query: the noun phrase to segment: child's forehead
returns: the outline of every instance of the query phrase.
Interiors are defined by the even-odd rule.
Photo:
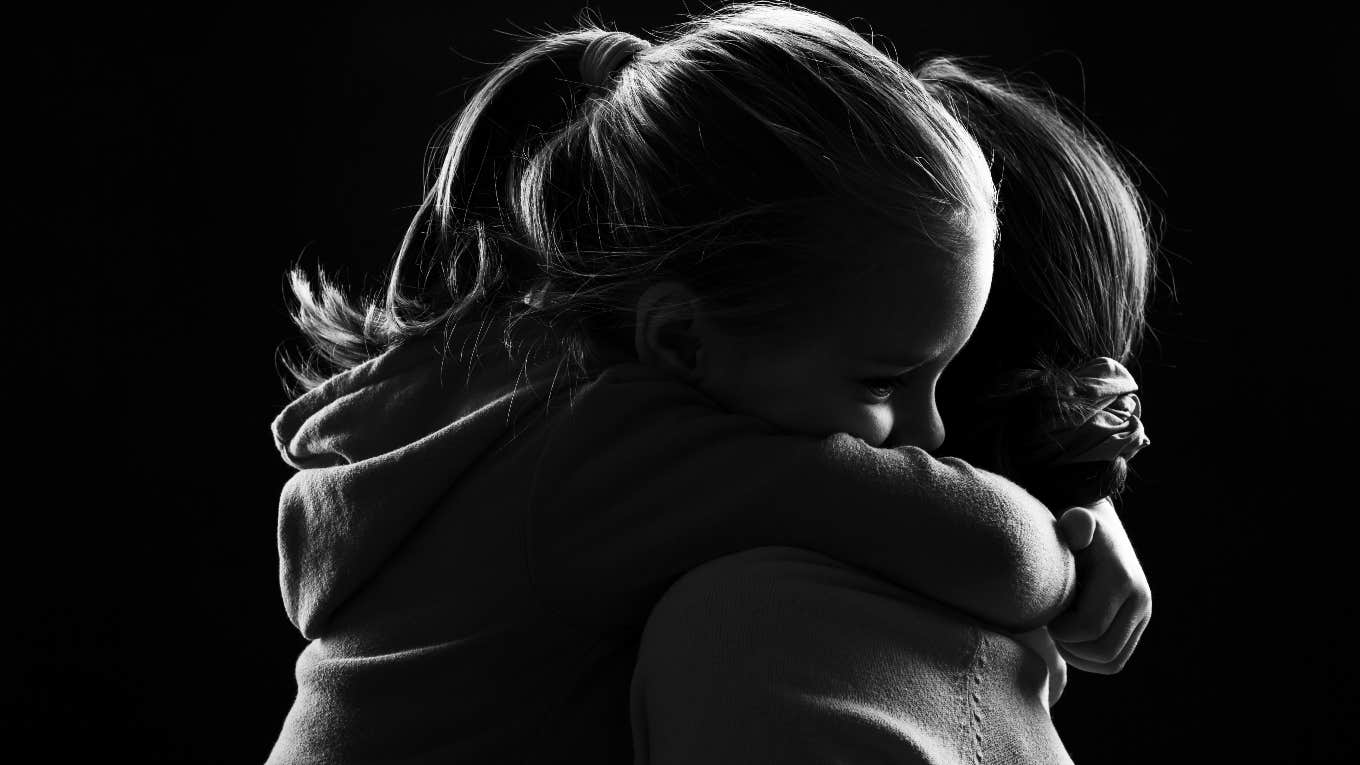
[[[995,220],[985,216],[961,216],[958,220],[928,228],[918,219],[905,220],[889,218],[872,211],[828,210],[819,215],[815,225],[820,241],[813,246],[829,248],[851,266],[847,270],[872,270],[877,268],[899,266],[904,259],[928,257],[938,259],[966,261],[977,257],[992,258],[995,242]]]
[[[913,356],[929,356],[948,344],[955,335],[974,325],[986,299],[991,277],[991,250],[989,245],[960,250],[890,236],[863,240],[874,260],[866,267],[829,291],[817,321],[845,355],[869,358],[884,357],[901,360]]]
[[[847,231],[842,240],[842,254],[847,255],[842,282],[844,290],[879,294],[885,296],[914,291],[914,285],[927,284],[938,287],[946,283],[956,288],[964,287],[977,274],[990,274],[994,252],[991,239],[981,230],[964,233],[955,241],[945,242],[933,239],[916,232],[893,227],[865,228]]]

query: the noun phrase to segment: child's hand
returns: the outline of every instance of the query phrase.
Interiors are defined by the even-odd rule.
[[[1013,634],[1014,638],[1029,647],[1044,660],[1048,670],[1048,675],[1046,685],[1047,705],[1050,709],[1055,705],[1065,689],[1067,675],[1065,662],[1046,628],[1040,628],[1024,633]]]
[[[1151,616],[1151,593],[1149,584],[1112,503],[1107,499],[1090,506],[1070,508],[1057,523],[1077,557],[1077,590],[1074,605],[1047,625],[1059,652],[1073,666],[1087,672],[1113,674],[1122,670],[1132,654]]]

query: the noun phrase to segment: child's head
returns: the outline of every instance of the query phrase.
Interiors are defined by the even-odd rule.
[[[991,161],[998,190],[1001,227],[990,299],[972,340],[945,378],[940,399],[952,432],[948,451],[1010,474],[1050,501],[1088,499],[1119,490],[1127,467],[1122,458],[1093,470],[1025,475],[1019,435],[1035,427],[1038,419],[1053,417],[1053,406],[1083,407],[1083,402],[1058,394],[1072,383],[1072,373],[1097,356],[1127,361],[1144,333],[1146,304],[1153,273],[1153,248],[1142,198],[1119,160],[1080,113],[1062,108],[1055,95],[1040,88],[1024,88],[1000,75],[939,58],[917,67],[917,75],[975,136]]]
[[[847,226],[837,237],[836,246],[879,264],[849,276],[838,276],[835,287],[804,308],[795,331],[774,340],[734,335],[713,323],[703,312],[648,310],[646,296],[639,310],[639,354],[646,361],[682,376],[731,410],[757,416],[785,430],[821,436],[844,431],[877,446],[911,445],[933,450],[943,442],[945,430],[934,403],[935,386],[942,372],[968,339],[982,313],[992,275],[992,257],[990,241],[963,252],[917,240],[887,226]],[[660,283],[648,293],[664,299],[672,283]]]
[[[809,331],[868,307],[847,297],[849,289],[882,289],[886,277],[963,283],[951,303],[903,329],[914,332],[934,321],[935,330],[886,351],[930,355],[934,365],[969,334],[984,295],[995,231],[994,190],[985,159],[972,138],[910,72],[848,28],[817,14],[784,5],[742,4],[697,17],[666,31],[652,45],[596,27],[543,35],[488,76],[452,126],[436,179],[393,267],[386,295],[356,310],[322,279],[320,299],[299,272],[294,274],[299,320],[324,358],[343,369],[403,340],[466,320],[506,317],[511,328],[527,317],[551,327],[551,339],[582,372],[604,360],[647,356],[653,339],[666,346],[673,323],[646,321],[656,332],[643,334],[637,318],[661,305],[717,331],[744,360],[758,349],[807,349]],[[600,83],[583,82],[607,58],[617,65]],[[859,316],[862,321],[896,323],[901,315]],[[881,380],[903,371],[899,363],[872,374]],[[923,311],[920,306],[896,306],[885,293],[880,307]],[[803,430],[833,423],[779,422]],[[880,416],[872,431],[888,438]],[[298,369],[305,385],[318,378]]]

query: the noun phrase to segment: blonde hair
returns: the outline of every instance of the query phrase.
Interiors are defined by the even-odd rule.
[[[288,274],[297,304],[293,317],[315,351],[309,363],[284,362],[305,390],[319,384],[330,370],[345,370],[393,346],[468,319],[505,318],[506,348],[512,350],[512,330],[521,319],[536,318],[579,372],[588,371],[595,342],[631,348],[630,320],[637,296],[652,282],[672,278],[690,286],[717,320],[748,334],[778,333],[801,304],[825,294],[838,277],[861,265],[856,254],[833,247],[837,216],[868,215],[904,233],[950,248],[970,248],[995,236],[994,188],[985,158],[970,135],[908,70],[851,29],[822,15],[785,3],[739,3],[678,23],[635,51],[603,84],[581,82],[578,66],[590,42],[615,33],[587,20],[576,30],[538,35],[486,77],[451,126],[437,172],[391,267],[385,292],[354,305],[320,272],[315,289],[302,269]]]
[[[1147,205],[1117,149],[1076,109],[1043,86],[1022,84],[1000,72],[949,58],[934,58],[914,70],[927,87],[973,134],[990,158],[999,192],[1000,234],[989,301],[967,349],[952,364],[943,387],[953,436],[945,449],[977,465],[1002,472],[1051,505],[1082,504],[1121,491],[1127,475],[1127,460],[1120,456],[1109,463],[1057,469],[1033,463],[1028,435],[1058,419],[1079,421],[1090,416],[1091,403],[1063,392],[1078,389],[1074,372],[1098,356],[1129,362],[1145,333],[1147,307],[1156,269],[1156,245]]]

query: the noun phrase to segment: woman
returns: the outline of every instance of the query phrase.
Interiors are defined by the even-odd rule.
[[[637,762],[1070,762],[1047,710],[1061,692],[1066,661],[1088,672],[1117,673],[1129,659],[1151,615],[1150,589],[1109,499],[1120,491],[1131,456],[1145,443],[1130,379],[1119,362],[1129,359],[1141,335],[1153,261],[1143,207],[1125,171],[1089,128],[1064,116],[1039,95],[938,58],[917,73],[991,154],[1000,190],[1001,238],[991,296],[971,342],[948,373],[940,404],[951,432],[946,450],[1016,479],[1055,509],[1086,504],[1097,528],[1070,529],[1105,556],[1078,554],[1079,584],[1123,580],[1110,597],[1092,597],[1099,585],[1085,587],[1074,607],[1051,624],[1052,642],[1043,632],[1014,636],[821,555],[789,548],[764,548],[713,561],[684,577],[655,608],[643,637],[633,682],[632,709]],[[1065,451],[1048,448],[1056,432],[1065,440]],[[1083,561],[1108,561],[1096,569]]]

